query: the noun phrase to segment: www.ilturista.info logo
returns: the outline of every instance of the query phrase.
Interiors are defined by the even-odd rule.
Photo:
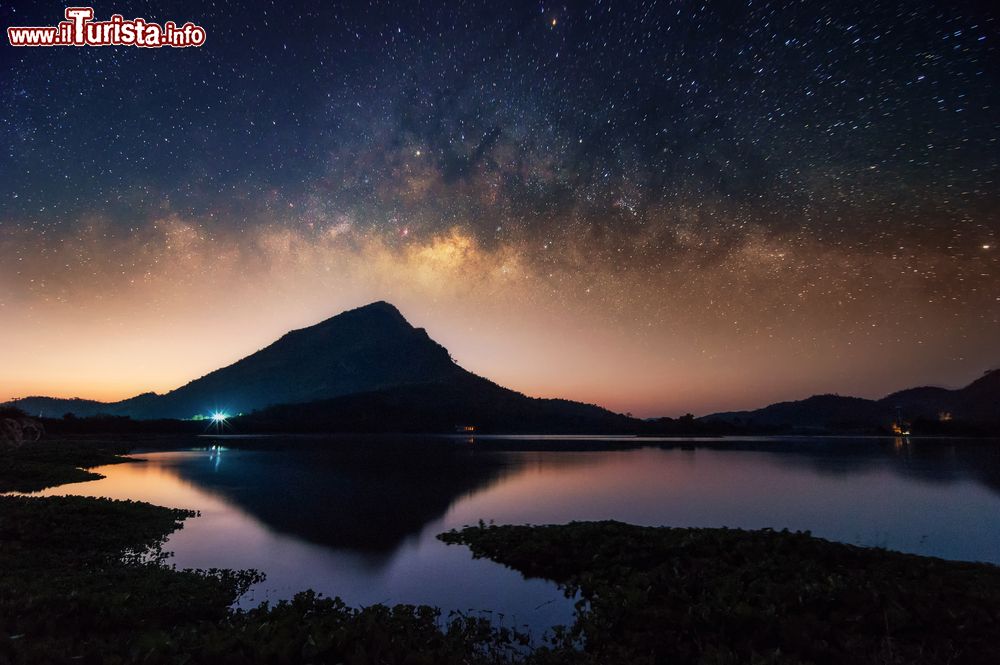
[[[206,42],[206,32],[204,28],[190,22],[178,27],[174,21],[168,21],[161,25],[139,18],[125,20],[122,15],[115,14],[107,21],[93,22],[94,12],[93,7],[70,7],[65,9],[65,20],[54,27],[8,27],[7,32],[10,44],[17,47],[28,46],[131,46],[143,48],[178,47],[200,47]]]

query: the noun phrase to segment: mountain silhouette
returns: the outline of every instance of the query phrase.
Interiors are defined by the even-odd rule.
[[[68,400],[40,397],[17,400],[17,406],[28,413],[57,417],[69,412],[81,417],[99,414],[122,415],[138,418],[190,418],[219,410],[231,414],[246,413],[275,404],[303,402],[415,383],[446,382],[469,373],[453,362],[447,350],[432,340],[423,329],[412,327],[393,305],[381,301],[342,313],[310,327],[289,332],[270,345],[226,367],[219,369],[165,394],[146,393],[123,401],[108,403],[76,399]]]
[[[458,366],[445,348],[431,339],[423,329],[413,327],[392,304],[377,302],[340,314],[308,328],[292,331],[265,348],[163,395],[147,393],[115,403],[35,397],[18,400],[16,406],[28,413],[57,418],[69,413],[82,417],[104,414],[142,419],[189,418],[219,410],[234,414],[265,410],[260,416],[247,416],[255,422],[269,423],[283,430],[298,429],[304,421],[334,424],[336,415],[356,421],[380,417],[373,409],[390,410],[390,417],[383,411],[379,429],[404,430],[451,429],[460,424],[476,424],[484,418],[502,428],[516,425],[511,418],[549,432],[555,426],[577,431],[591,427],[600,432],[623,427],[633,420],[598,407],[564,400],[533,399],[501,387]]]
[[[833,431],[858,430],[890,427],[898,411],[906,421],[974,423],[988,425],[1000,423],[1000,369],[987,371],[983,376],[963,388],[955,390],[929,386],[912,388],[896,392],[877,400],[837,395],[816,395],[803,400],[776,403],[756,410],[717,413],[702,417],[701,421],[767,427],[787,427]]]
[[[868,432],[888,430],[898,412],[921,433],[958,433],[957,425],[991,428],[1000,424],[1000,370],[993,370],[959,390],[925,386],[900,391],[877,400],[835,395],[816,395],[803,400],[773,404],[757,410],[718,413],[698,418],[639,420],[592,405],[565,400],[532,398],[500,386],[460,367],[423,329],[413,327],[393,305],[382,301],[341,313],[313,326],[290,332],[263,349],[163,395],[146,393],[115,403],[33,396],[8,403],[31,415],[57,419],[68,413],[80,418],[99,415],[124,416],[137,420],[188,419],[221,411],[246,415],[236,421],[242,432],[442,432],[464,425],[491,432],[628,433],[676,436],[766,432],[784,428],[807,432]],[[125,427],[120,423],[97,423],[93,427]]]

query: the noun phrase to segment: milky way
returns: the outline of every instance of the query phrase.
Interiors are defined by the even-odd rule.
[[[2,49],[0,140],[0,346],[4,353],[0,398],[35,393],[108,398],[173,387],[259,348],[279,334],[373,299],[390,299],[469,368],[529,394],[566,396],[646,415],[743,407],[825,391],[874,396],[915,383],[963,384],[999,362],[1000,316],[1000,25],[994,13],[950,3],[753,2],[433,3],[347,3],[283,1],[233,13],[230,3],[112,3],[95,11],[204,25],[208,36],[203,48],[148,50],[122,47]],[[55,25],[63,5],[17,3],[0,7],[4,25]]]

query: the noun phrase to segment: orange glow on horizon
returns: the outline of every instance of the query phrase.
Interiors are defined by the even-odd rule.
[[[415,326],[424,327],[464,368],[531,396],[575,399],[643,417],[747,408],[828,391],[875,398],[901,388],[928,383],[964,385],[993,364],[990,326],[969,326],[959,354],[952,328],[911,323],[955,317],[945,304],[924,303],[924,312],[902,318],[882,308],[879,297],[853,299],[850,312],[830,305],[821,297],[805,311],[787,309],[788,292],[803,288],[799,277],[775,284],[774,272],[786,270],[789,259],[779,239],[755,239],[740,250],[733,266],[721,265],[693,279],[684,268],[655,274],[660,290],[633,290],[634,277],[587,264],[591,257],[577,248],[564,266],[545,268],[514,243],[486,246],[458,227],[425,237],[387,238],[355,234],[341,222],[311,235],[276,225],[238,236],[214,235],[192,222],[170,217],[144,236],[107,240],[99,225],[83,228],[75,245],[42,246],[46,260],[28,261],[14,276],[0,266],[0,277],[13,287],[0,302],[0,314],[19,325],[0,328],[0,348],[12,350],[0,379],[0,399],[40,395],[114,401],[148,391],[164,393],[263,348],[291,329],[312,325],[339,312],[377,300],[392,301]],[[808,253],[800,249],[801,270],[825,271],[848,262],[876,276],[885,266],[877,257],[850,257],[819,247]],[[90,265],[112,265],[116,256],[129,256],[131,271],[92,271]],[[745,283],[735,290],[725,285],[737,267]],[[51,274],[47,265],[64,265],[66,269]],[[859,328],[858,318],[875,321]]]

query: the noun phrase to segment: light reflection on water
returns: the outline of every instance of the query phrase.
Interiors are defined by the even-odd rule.
[[[201,511],[166,543],[179,567],[258,568],[269,576],[242,604],[281,599],[307,588],[342,597],[348,604],[425,603],[448,609],[502,612],[504,624],[530,625],[537,633],[549,625],[571,622],[572,607],[552,583],[529,580],[492,562],[473,560],[466,549],[440,544],[435,534],[482,520],[504,523],[556,523],[574,520],[614,519],[648,525],[790,528],[845,542],[952,558],[1000,563],[1000,442],[913,442],[889,439],[771,440],[696,442],[585,439],[485,439],[430,442],[412,439],[296,442],[294,450],[203,449],[140,453],[141,462],[95,468],[105,479],[56,488],[42,494],[68,493],[136,500]]]

